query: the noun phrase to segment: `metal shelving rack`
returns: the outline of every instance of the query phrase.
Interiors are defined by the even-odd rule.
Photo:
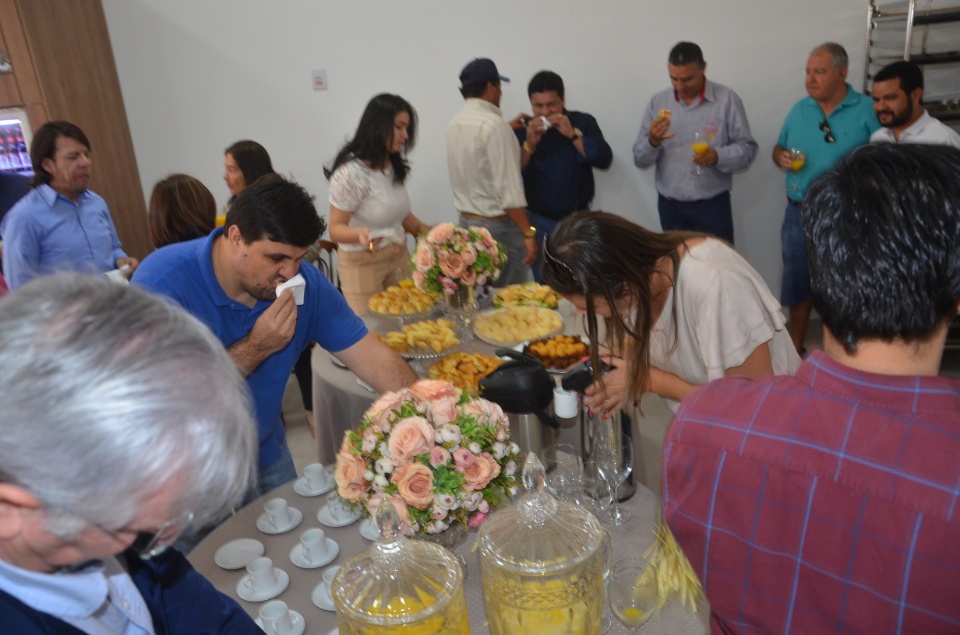
[[[922,66],[925,76],[924,107],[930,114],[953,126],[960,126],[960,0],[912,0],[889,2],[870,0],[867,15],[867,36],[864,92],[870,94],[873,75],[885,65],[898,60],[910,60]]]

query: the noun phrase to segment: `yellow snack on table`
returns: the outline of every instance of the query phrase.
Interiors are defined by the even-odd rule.
[[[546,308],[524,306],[501,309],[488,314],[478,316],[476,320],[476,333],[482,338],[495,343],[510,344],[518,343],[526,340],[544,337],[561,329],[564,321],[558,312]]]
[[[403,326],[401,331],[392,331],[382,334],[376,333],[375,336],[397,352],[403,354],[429,354],[438,353],[458,346],[460,342],[456,335],[456,327],[454,323],[444,318],[436,320],[426,320]]]
[[[480,379],[499,367],[504,362],[499,358],[478,353],[455,352],[448,355],[429,367],[429,378],[446,380],[476,396]]]
[[[494,306],[498,308],[520,306],[538,306],[548,308],[556,308],[560,297],[551,287],[533,282],[509,285],[495,291],[493,301]]]
[[[436,303],[435,298],[428,293],[413,286],[412,280],[401,280],[399,286],[392,286],[372,296],[368,302],[368,306],[371,312],[376,314],[393,316],[408,315],[416,315],[426,313],[432,310]]]

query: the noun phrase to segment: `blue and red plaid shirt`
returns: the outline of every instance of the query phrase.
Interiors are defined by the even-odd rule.
[[[753,381],[737,378],[717,380],[690,396],[681,407],[664,441],[663,492],[665,517],[703,583],[713,611],[713,632],[770,633],[960,633],[960,382],[942,377],[899,377],[858,372],[816,351],[793,375]]]

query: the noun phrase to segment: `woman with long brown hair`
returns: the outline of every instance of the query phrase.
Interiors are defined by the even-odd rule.
[[[208,235],[215,228],[216,204],[212,194],[197,178],[184,174],[173,174],[158,182],[152,191],[148,212],[151,238],[155,248]]]
[[[604,417],[638,400],[646,391],[660,394],[675,411],[678,402],[706,382],[724,376],[759,377],[774,374],[792,374],[801,362],[790,340],[779,305],[758,273],[726,242],[706,235],[688,232],[654,233],[611,213],[590,212],[571,215],[561,222],[544,244],[543,280],[585,314],[594,368],[600,368],[599,317],[604,319],[607,342],[614,354],[603,358],[615,368],[588,387],[586,405]]]

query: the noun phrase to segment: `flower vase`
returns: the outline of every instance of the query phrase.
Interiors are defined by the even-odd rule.
[[[444,315],[457,325],[458,335],[461,342],[465,344],[473,339],[473,322],[478,309],[474,286],[458,284],[456,290],[452,293],[443,292],[442,297]]]

